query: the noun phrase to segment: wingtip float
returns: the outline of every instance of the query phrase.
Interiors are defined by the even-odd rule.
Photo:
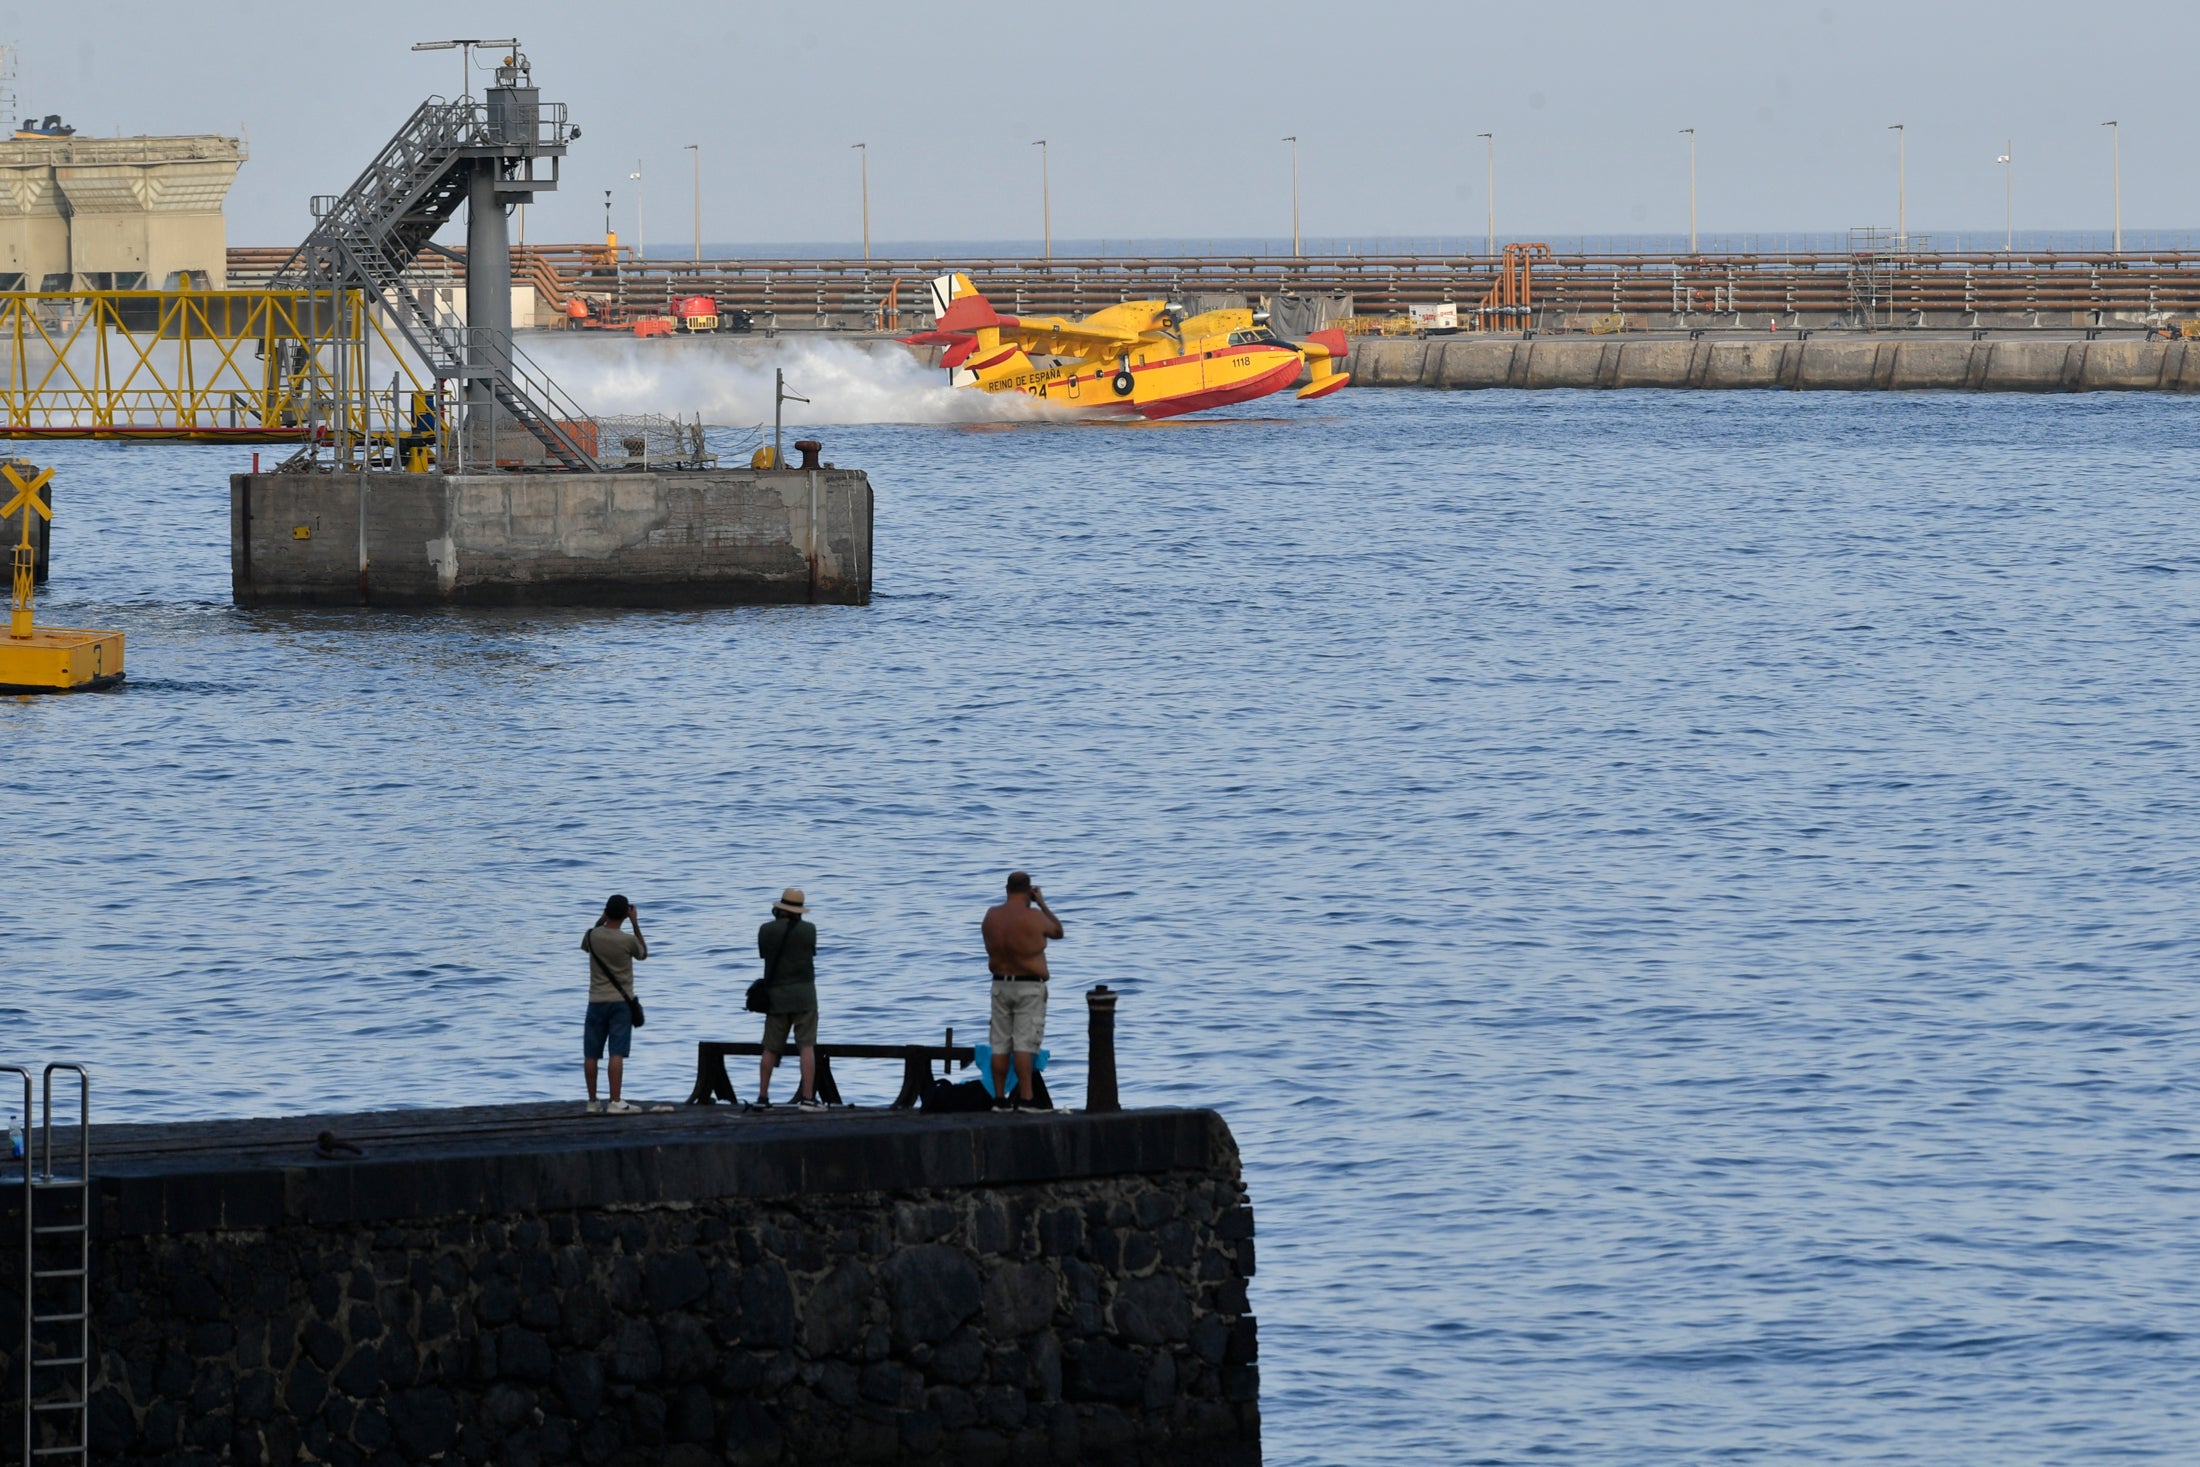
[[[1313,332],[1302,344],[1283,341],[1250,309],[1224,309],[1186,317],[1181,308],[1159,300],[1125,301],[1074,321],[1059,317],[1019,317],[1000,314],[963,273],[938,277],[931,285],[935,329],[902,339],[912,345],[940,345],[951,385],[994,393],[1014,391],[1079,410],[1162,418],[1240,403],[1282,391],[1312,374],[1296,395],[1304,401],[1325,397],[1349,384],[1349,373],[1340,369],[1348,348],[1342,330]],[[1034,357],[1052,358],[1053,365],[1040,366]]]

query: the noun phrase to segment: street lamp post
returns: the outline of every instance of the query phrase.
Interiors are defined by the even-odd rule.
[[[1689,251],[1692,256],[1698,252],[1697,208],[1696,129],[1692,127],[1678,130],[1689,137]]]
[[[1296,258],[1301,255],[1300,240],[1299,192],[1297,161],[1297,135],[1290,135],[1280,139],[1291,145],[1292,216],[1293,254]]]
[[[1487,253],[1493,260],[1497,254],[1494,207],[1494,134],[1489,131],[1478,134],[1487,144],[1487,226],[1488,230]]]
[[[2005,142],[2005,151],[1996,161],[2005,168],[2005,253],[2013,253],[2013,139]]]
[[[2112,120],[2101,124],[2112,131],[2112,157],[2114,204],[2114,227],[2112,248],[2115,253],[2122,253],[2120,161],[2120,124]]]
[[[638,158],[636,170],[628,176],[637,185],[637,219],[635,257],[638,263],[646,253],[646,236],[644,228],[644,203],[642,163]]]
[[[1907,249],[1906,212],[1906,125],[1894,124],[1888,129],[1898,132],[1898,196],[1897,249]]]
[[[700,163],[700,144],[684,145],[686,150],[694,154],[693,165],[694,259],[699,264],[701,260]]]
[[[1048,164],[1048,141],[1042,138],[1032,144],[1042,150],[1042,209],[1043,219],[1044,257],[1047,262],[1051,263],[1051,215],[1050,184]]]
[[[860,179],[863,241],[863,258],[868,263],[871,255],[868,210],[867,155],[867,143],[861,142],[850,146],[860,154]]]

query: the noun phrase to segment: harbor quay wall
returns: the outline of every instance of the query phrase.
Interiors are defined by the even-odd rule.
[[[768,603],[868,604],[871,588],[873,503],[870,482],[861,470],[642,470],[595,474],[318,472],[239,474],[231,478],[232,598],[237,605],[570,605],[681,606]]]
[[[1259,1461],[1258,1364],[1246,1283],[1253,1270],[1253,1225],[1230,1132],[1213,1112],[1178,1110],[1105,1115],[786,1117],[574,1118],[554,1135],[515,1142],[501,1116],[449,1127],[439,1148],[389,1157],[366,1117],[335,1119],[367,1152],[354,1161],[313,1161],[313,1121],[292,1128],[287,1155],[122,1162],[93,1168],[91,1460],[120,1464],[465,1463],[705,1467],[709,1464],[1251,1464]],[[0,1376],[20,1381],[15,1333],[0,1344]]]
[[[1349,365],[1355,385],[1379,387],[1581,389],[1611,388],[1849,390],[1951,390],[2031,392],[2136,391],[2200,392],[2200,357],[2191,341],[2179,340],[1904,340],[1852,335],[1836,339],[1778,339],[1769,334],[1757,340],[1473,337],[1354,340]]]

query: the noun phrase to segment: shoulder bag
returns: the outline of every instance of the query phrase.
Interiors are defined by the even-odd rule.
[[[764,976],[753,982],[746,991],[745,1004],[746,1011],[766,1014],[770,1013],[769,990],[778,964],[800,922],[800,918],[792,918],[786,931],[766,966]]]
[[[630,988],[621,988],[615,977],[595,952],[592,942],[594,928],[590,930],[589,941],[585,943],[593,965],[606,981],[621,992],[629,1011],[632,1027],[639,1028],[644,1026],[645,1018],[643,1006]]]

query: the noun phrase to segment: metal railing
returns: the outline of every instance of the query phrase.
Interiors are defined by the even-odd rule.
[[[92,1351],[89,1281],[89,1233],[91,1228],[89,1074],[82,1065],[57,1061],[43,1068],[44,1112],[39,1132],[31,1134],[32,1075],[23,1067],[0,1064],[0,1072],[18,1075],[23,1083],[23,1138],[21,1210],[23,1218],[21,1372],[22,1408],[22,1462],[89,1461],[88,1412]],[[56,1073],[75,1074],[78,1084],[78,1155],[75,1175],[56,1174],[53,1138],[53,1084]],[[59,1221],[44,1221],[50,1210]]]
[[[369,320],[360,300],[323,291],[257,289],[207,292],[111,291],[0,294],[0,434],[21,438],[132,439],[271,443],[299,441],[325,428],[375,442],[394,426],[352,387],[365,381],[377,345],[401,373],[406,364],[394,341]]]
[[[439,322],[408,286],[406,270],[465,195],[467,177],[479,151],[562,147],[572,136],[562,103],[540,104],[519,121],[526,135],[513,136],[514,116],[493,111],[486,100],[425,100],[342,195],[315,200],[316,227],[276,275],[279,282],[336,282],[359,289],[387,317],[430,374],[441,381],[484,382],[494,403],[538,442],[546,455],[566,468],[595,470],[597,463],[577,435],[559,425],[582,417],[539,367],[523,371],[517,355],[484,349],[482,334]],[[497,414],[492,410],[485,425],[473,425],[457,435],[461,456],[477,458],[482,426],[487,428],[490,463],[504,462],[496,450]],[[341,458],[347,446],[340,438],[336,445]]]
[[[1384,316],[1450,300],[1466,312],[1498,285],[1502,264],[1483,255],[1125,257],[987,258],[638,260],[591,245],[530,245],[513,250],[514,280],[531,282],[554,311],[576,296],[619,304],[634,313],[664,312],[680,295],[711,294],[721,307],[796,324],[823,314],[842,326],[873,321],[898,280],[903,329],[921,328],[925,293],[911,284],[960,269],[1002,309],[1029,314],[1083,314],[1123,299],[1179,299],[1188,294],[1351,296],[1356,315]],[[1583,254],[1558,251],[1535,267],[1535,300],[1544,309],[1566,313],[1655,315],[1763,313],[1849,315],[1860,292],[1883,321],[1890,304],[1897,313],[2200,312],[2200,251],[2052,252],[1932,251],[1914,234],[1903,249],[1864,247],[1809,253]],[[241,280],[267,268],[268,252],[231,252],[231,267]],[[431,268],[456,272],[464,257],[455,250]]]

